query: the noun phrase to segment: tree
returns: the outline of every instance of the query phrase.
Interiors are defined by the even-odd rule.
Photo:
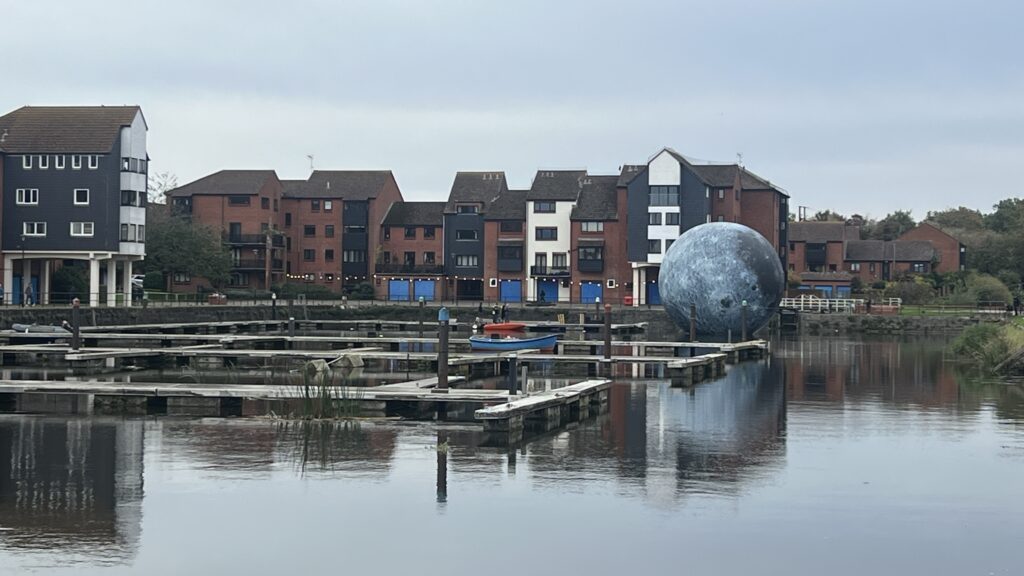
[[[983,214],[979,211],[961,206],[961,207],[948,209],[934,212],[929,211],[925,219],[941,228],[955,230],[982,230],[985,226]]]
[[[814,221],[825,222],[845,222],[846,218],[837,212],[834,212],[830,210],[825,210],[823,211],[819,211],[814,214],[812,218]]]
[[[156,204],[166,204],[166,193],[178,187],[178,181],[174,174],[167,172],[158,172],[149,176],[148,182],[149,194],[149,202]]]
[[[202,277],[208,280],[215,289],[226,283],[230,273],[231,257],[216,231],[208,227],[195,223],[188,217],[171,214],[167,208],[155,207],[147,210],[147,254],[144,263],[147,272],[158,272],[163,273],[168,291],[174,273],[187,273],[191,276]]]
[[[915,227],[916,223],[909,211],[897,211],[888,215],[884,218],[870,225],[868,238],[889,241],[894,240],[907,231]]]
[[[1001,201],[995,205],[993,213],[985,216],[985,225],[991,230],[1004,233],[1020,230],[1024,224],[1024,200],[1017,198],[1009,198]]]

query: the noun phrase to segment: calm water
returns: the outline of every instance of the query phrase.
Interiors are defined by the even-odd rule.
[[[773,360],[733,367],[725,379],[684,391],[657,380],[618,382],[613,390],[610,412],[577,428],[537,439],[515,452],[481,446],[484,438],[475,426],[390,422],[311,427],[254,420],[114,419],[0,415],[0,573],[151,574],[656,574],[1021,574],[1024,562],[1024,387],[961,378],[943,357],[941,340],[813,340],[778,343]],[[439,436],[448,439],[448,453],[436,450]]]

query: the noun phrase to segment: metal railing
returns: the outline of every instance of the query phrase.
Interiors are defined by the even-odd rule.
[[[531,276],[558,277],[570,277],[570,268],[566,266],[540,266],[534,265],[530,267],[530,272]]]

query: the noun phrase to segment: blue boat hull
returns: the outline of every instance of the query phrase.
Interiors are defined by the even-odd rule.
[[[475,351],[511,351],[531,349],[550,349],[555,347],[558,339],[557,334],[533,338],[508,338],[502,339],[474,336],[470,338],[471,349]]]

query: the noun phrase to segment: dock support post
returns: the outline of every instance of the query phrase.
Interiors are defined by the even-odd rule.
[[[437,503],[445,503],[447,500],[447,466],[448,438],[439,430],[437,436],[437,447],[436,445],[437,460],[436,497]]]
[[[437,385],[434,389],[435,392],[444,393],[448,393],[448,367],[450,318],[448,309],[445,307],[441,307],[438,313],[438,381]]]
[[[74,297],[72,305],[72,330],[71,349],[75,351],[79,350],[81,344],[80,333],[80,300]]]
[[[748,304],[746,300],[743,300],[741,307],[741,342],[747,342],[747,308]]]
[[[508,357],[508,371],[507,375],[508,381],[508,387],[510,395],[514,395],[517,393],[518,363],[516,354],[513,354]]]
[[[690,306],[689,331],[689,339],[692,343],[696,341],[696,308],[695,303],[691,303]]]

